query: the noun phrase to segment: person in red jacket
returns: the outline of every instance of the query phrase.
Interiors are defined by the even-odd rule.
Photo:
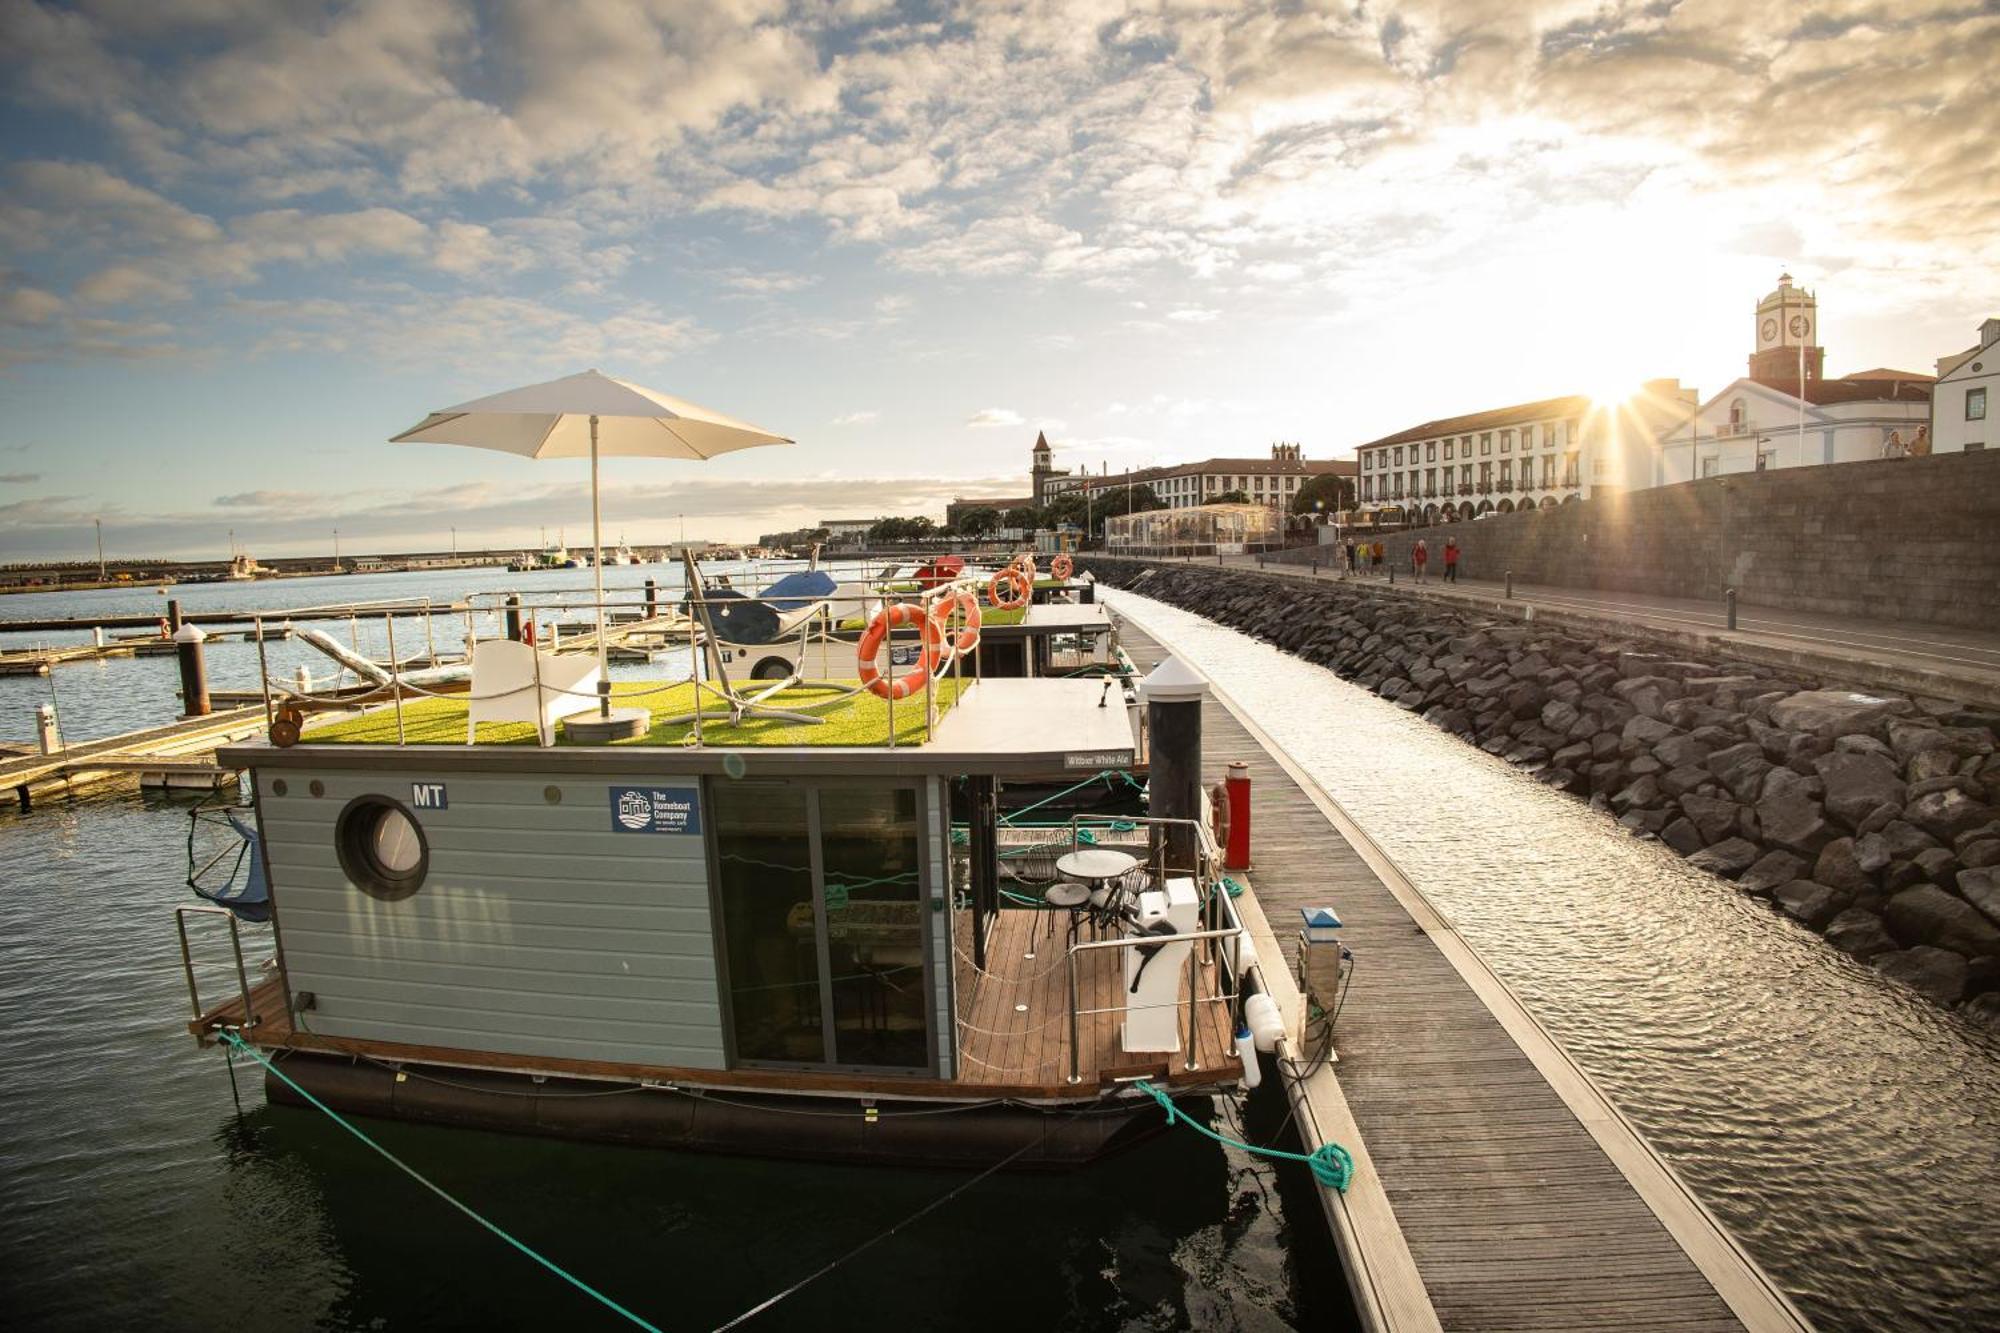
[[[1415,581],[1420,584],[1424,582],[1428,556],[1427,542],[1420,538],[1415,543],[1412,553]]]
[[[1450,583],[1456,583],[1460,553],[1455,538],[1448,538],[1443,549],[1444,581]]]

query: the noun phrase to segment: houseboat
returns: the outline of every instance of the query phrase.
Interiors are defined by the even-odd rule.
[[[755,688],[728,680],[617,683],[602,696],[590,664],[505,639],[473,645],[471,694],[389,701],[313,726],[275,699],[271,740],[227,748],[217,761],[250,774],[253,806],[236,820],[261,877],[177,912],[198,1039],[231,1030],[278,1062],[288,1079],[335,1110],[492,1129],[719,1151],[915,1164],[1074,1167],[1158,1131],[1166,1123],[1142,1083],[1184,1097],[1234,1090],[1246,1077],[1241,1007],[1259,959],[1230,902],[1200,793],[1199,754],[1155,755],[1155,817],[1024,819],[1003,812],[1008,790],[1135,768],[1152,734],[1186,751],[1188,726],[1147,725],[1152,709],[1187,709],[1186,671],[1166,663],[1142,715],[1096,676],[984,672],[971,585],[948,584],[872,620],[838,678]],[[188,929],[205,912],[223,912],[230,935],[268,929],[270,960],[232,973],[227,998],[199,991],[195,958],[228,957],[216,935]],[[645,714],[633,740],[595,740],[610,703]],[[911,667],[881,666],[897,627],[916,628],[920,655]],[[272,1101],[299,1101],[287,1082],[271,1078]],[[723,600],[696,599],[704,622]]]

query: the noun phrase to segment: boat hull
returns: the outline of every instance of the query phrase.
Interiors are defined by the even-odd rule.
[[[410,1064],[398,1066],[293,1050],[282,1059],[283,1074],[333,1111],[494,1131],[679,1150],[894,1166],[983,1169],[1018,1152],[1009,1169],[1072,1171],[1152,1137],[1167,1126],[1157,1106],[1142,1098],[1048,1106],[974,1100],[958,1103],[870,1097],[727,1092]],[[305,1099],[282,1079],[267,1074],[266,1095],[275,1105],[306,1106]]]

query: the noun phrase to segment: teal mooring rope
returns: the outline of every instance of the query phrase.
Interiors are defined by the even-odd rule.
[[[482,1227],[546,1269],[636,1326],[651,1333],[663,1333],[658,1327],[585,1282],[484,1217],[415,1170],[293,1080],[275,1064],[233,1032],[225,1030],[218,1035],[233,1049],[247,1054],[308,1102],[393,1165]]]
[[[1217,1132],[1193,1119],[1180,1109],[1167,1092],[1143,1079],[1135,1085],[1154,1099],[1166,1113],[1170,1124],[1179,1121],[1217,1142],[1258,1156],[1302,1162],[1308,1165],[1316,1181],[1322,1186],[1345,1193],[1354,1172],[1350,1154],[1338,1144],[1328,1141],[1308,1155],[1249,1144]]]

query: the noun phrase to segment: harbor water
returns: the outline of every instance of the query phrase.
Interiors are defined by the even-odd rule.
[[[124,789],[0,814],[0,1199],[0,1326],[22,1329],[379,1329],[616,1327],[618,1320],[409,1180],[315,1111],[264,1106],[259,1072],[237,1060],[238,1115],[223,1052],[198,1049],[181,1027],[188,1008],[170,909],[193,898],[181,883],[189,801]],[[1080,1174],[993,1176],[883,1239],[743,1327],[816,1330],[865,1322],[897,1329],[1340,1329],[1352,1315],[1304,1169],[1274,1165],[1177,1130]],[[577,1275],[664,1329],[712,1329],[878,1236],[971,1178],[966,1175],[644,1151],[368,1120],[364,1127],[408,1164]],[[477,587],[542,592],[588,584],[588,571],[457,573],[177,588],[188,611],[431,595],[444,602]],[[171,657],[57,666],[52,682],[72,739],[167,721],[177,710]],[[140,590],[0,598],[0,619],[155,612],[165,598]],[[1269,1082],[1247,1106],[1218,1106],[1217,1127],[1259,1143],[1281,1141],[1284,1102]],[[50,679],[0,679],[0,739],[27,739]],[[209,653],[216,688],[255,686],[256,645],[222,640]],[[269,643],[273,673],[332,665],[296,644]],[[615,590],[677,569],[607,568]],[[398,652],[423,643],[421,616],[397,621]],[[386,635],[358,620],[361,646],[381,650]],[[673,659],[620,672],[673,675]]]
[[[1823,1329],[2000,1327],[2000,1231],[1989,1202],[2000,1192],[2000,1044],[1584,807],[1316,667],[1180,611],[1124,594],[1106,595],[1212,677],[1358,820],[1432,898]],[[256,1076],[239,1068],[240,1116],[221,1053],[199,1050],[176,1026],[186,1004],[169,909],[189,897],[180,882],[187,803],[124,790],[0,815],[0,1079],[0,1248],[9,1258],[0,1309],[10,1327],[486,1328],[597,1318],[582,1297],[468,1222],[313,1112],[264,1107]],[[882,1241],[747,1326],[821,1328],[866,1319],[899,1328],[1326,1329],[1347,1320],[1345,1293],[1310,1190],[1294,1170],[1278,1169],[1179,1132],[1073,1177],[995,1176]],[[966,1177],[623,1150],[370,1121],[381,1142],[485,1214],[666,1328],[711,1328],[891,1227]],[[187,610],[580,587],[589,575],[449,572],[177,589]],[[52,682],[72,739],[161,722],[177,712],[170,659],[58,666]],[[0,618],[156,612],[164,597],[137,590],[4,598]],[[0,679],[0,739],[27,739],[51,679]],[[1268,1141],[1283,1118],[1268,1085],[1246,1108],[1221,1107],[1217,1124]],[[221,642],[210,653],[217,688],[255,685],[256,645]],[[269,644],[273,672],[331,666],[295,644]],[[675,569],[607,568],[614,589]],[[622,671],[670,675],[669,661]],[[384,645],[359,621],[363,650]]]

